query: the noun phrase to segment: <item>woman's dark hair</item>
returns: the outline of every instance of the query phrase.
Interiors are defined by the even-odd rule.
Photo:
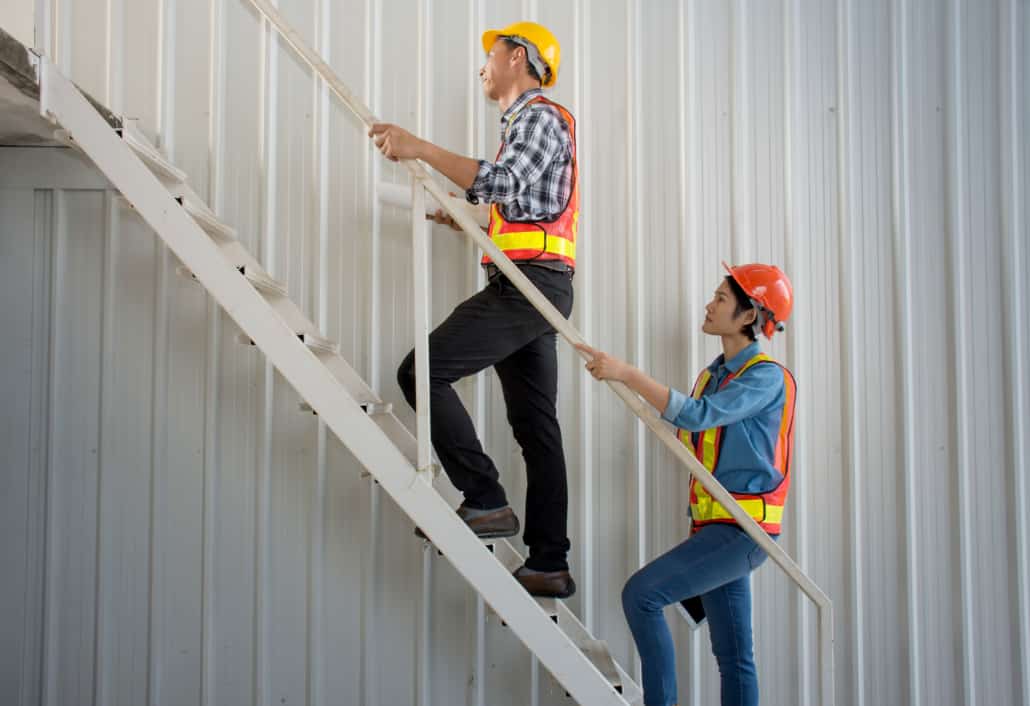
[[[731,276],[727,275],[725,279],[734,295],[736,302],[736,307],[734,313],[734,318],[751,310],[755,309],[754,305],[747,294],[736,280]],[[755,341],[756,337],[753,324],[748,324],[742,327],[741,333],[747,336],[751,341]],[[756,310],[756,318],[758,313]]]
[[[528,50],[521,44],[507,37],[501,37],[500,39],[504,41],[508,48],[511,50],[518,48],[523,48],[527,58],[526,65],[529,75],[535,80],[542,84],[542,80],[535,68],[528,59]]]

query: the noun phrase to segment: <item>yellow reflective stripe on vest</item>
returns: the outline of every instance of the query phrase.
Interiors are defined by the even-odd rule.
[[[700,486],[696,491],[698,502],[692,506],[692,515],[696,521],[707,521],[725,519],[732,519],[732,515],[719,503],[715,500]],[[752,499],[738,499],[739,503],[748,515],[761,522],[765,513],[765,506],[761,498]]]
[[[763,362],[772,361],[771,357],[764,353],[759,353],[749,360],[745,364],[734,376],[735,377],[739,376],[755,364]]]
[[[718,428],[714,428],[703,431],[701,439],[702,451],[702,462],[706,469],[713,473],[716,461],[716,446],[718,438]]]
[[[544,233],[537,228],[532,231],[500,233],[492,236],[493,243],[503,251],[528,250],[544,251],[551,254],[560,255],[575,259],[576,253],[576,244],[572,241],[557,235],[547,234],[546,241],[546,247],[542,248],[544,244]]]
[[[711,372],[705,368],[699,376],[693,391],[693,396],[695,399],[699,399],[711,378]]]
[[[692,517],[699,522],[734,519],[727,509],[712,498],[702,487],[698,485],[696,492],[698,502],[692,505]],[[766,504],[761,498],[745,499],[738,498],[738,502],[748,515],[760,523],[775,524],[781,524],[784,509],[783,506]]]
[[[718,434],[718,428],[713,428],[701,432],[702,456],[701,460],[706,469],[713,471],[716,459],[716,441]],[[700,399],[712,376],[709,370],[705,369],[700,375],[693,392],[694,399]]]
[[[504,227],[505,221],[502,215],[498,204],[494,203],[489,206],[491,211],[490,218],[490,228],[488,234],[493,238],[499,235],[502,227]],[[572,213],[572,233],[574,239],[578,232],[578,225],[579,211],[577,210]],[[533,230],[518,231],[524,233],[536,234],[539,236],[546,232],[533,225]],[[561,237],[547,232],[548,237]],[[508,221],[508,226],[520,224],[513,224]],[[528,249],[539,249],[534,247]]]

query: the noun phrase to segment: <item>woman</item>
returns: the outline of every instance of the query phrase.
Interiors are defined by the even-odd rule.
[[[666,386],[625,362],[585,346],[579,347],[592,358],[585,367],[597,380],[619,380],[639,394],[679,430],[679,437],[767,533],[777,538],[788,487],[793,433],[795,383],[790,371],[761,352],[756,338],[759,332],[769,339],[782,328],[792,309],[792,287],[786,275],[775,266],[756,264],[728,268],[728,272],[707,307],[702,331],[721,338],[723,353],[699,375],[690,396]],[[674,644],[662,610],[673,603],[699,598],[709,625],[713,653],[720,668],[722,706],[758,705],[758,683],[753,651],[749,574],[765,560],[767,554],[734,521],[727,510],[692,479],[690,492],[692,531],[687,539],[634,574],[623,589],[623,608],[642,662],[645,706],[669,706],[677,703]]]

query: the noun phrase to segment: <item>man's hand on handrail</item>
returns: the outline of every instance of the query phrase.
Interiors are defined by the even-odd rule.
[[[368,136],[373,138],[376,146],[382,153],[386,157],[392,161],[398,161],[402,159],[413,159],[420,158],[420,149],[422,140],[399,126],[387,123],[376,123],[369,129]]]
[[[436,210],[433,214],[426,213],[426,219],[442,225],[446,225],[456,231],[462,231],[461,226],[445,211],[441,208]],[[486,204],[480,204],[474,208],[487,213],[489,208]],[[458,198],[457,194],[453,192],[449,192],[449,197]],[[461,207],[468,208],[468,204],[463,203]],[[482,226],[482,230],[485,232],[486,228]]]

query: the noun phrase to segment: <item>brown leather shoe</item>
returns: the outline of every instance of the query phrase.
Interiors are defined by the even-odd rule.
[[[520,532],[520,524],[518,518],[509,506],[471,520],[467,519],[468,509],[462,504],[457,510],[458,516],[464,520],[477,536],[484,539],[503,538],[514,536]],[[424,539],[428,538],[417,526],[415,532],[416,536]]]
[[[550,597],[562,599],[568,598],[576,593],[576,585],[569,572],[565,571],[531,573],[523,572],[524,566],[516,570],[513,574],[514,578],[533,596],[542,597]]]

